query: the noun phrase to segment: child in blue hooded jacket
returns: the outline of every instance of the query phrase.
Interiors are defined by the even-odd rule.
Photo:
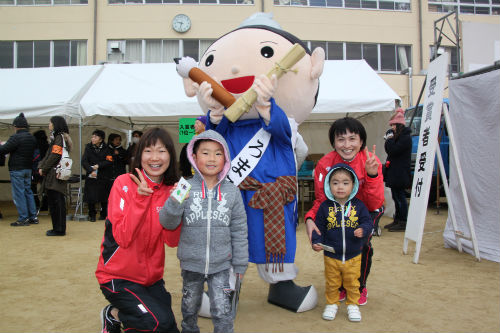
[[[333,320],[337,313],[339,302],[339,288],[343,285],[347,292],[347,307],[349,321],[361,321],[361,316],[358,305],[360,295],[359,288],[359,280],[362,250],[365,239],[372,231],[372,220],[366,207],[359,199],[355,198],[359,185],[357,177],[353,169],[345,164],[336,164],[329,171],[324,181],[324,191],[327,198],[320,206],[316,216],[315,222],[321,234],[314,232],[312,236],[313,250],[318,251],[324,250],[325,278],[326,282],[325,293],[327,304],[322,316],[326,320]]]

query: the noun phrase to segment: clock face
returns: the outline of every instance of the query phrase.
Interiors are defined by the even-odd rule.
[[[179,14],[174,17],[174,18],[172,22],[172,26],[175,31],[180,32],[185,32],[189,30],[191,26],[191,21],[189,17],[187,15],[183,14]]]

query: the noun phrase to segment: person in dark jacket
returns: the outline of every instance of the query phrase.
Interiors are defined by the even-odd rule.
[[[404,231],[406,227],[408,208],[405,189],[410,186],[411,182],[410,166],[411,160],[412,141],[411,136],[411,130],[405,124],[404,112],[400,107],[391,118],[389,122],[391,129],[386,132],[385,139],[385,148],[387,155],[387,160],[385,166],[385,179],[386,186],[390,188],[395,206],[395,218],[393,222],[385,226],[390,231]]]
[[[360,286],[361,253],[367,237],[372,233],[373,223],[368,210],[361,200],[355,197],[359,187],[359,182],[354,170],[346,164],[334,164],[324,179],[324,192],[327,199],[321,204],[317,212],[315,222],[319,232],[313,231],[312,236],[312,246],[315,251],[324,250],[325,278],[326,282],[325,293],[327,304],[322,316],[326,320],[334,320],[339,304],[339,287],[343,285],[347,292],[347,298],[346,302],[349,321],[361,321],[361,315],[359,310]]]
[[[33,133],[33,135],[37,142],[37,147],[35,150],[35,156],[33,160],[34,165],[33,167],[31,187],[33,192],[36,206],[38,211],[47,211],[48,208],[47,197],[42,195],[41,201],[39,197],[38,185],[42,183],[43,177],[39,173],[38,164],[45,156],[49,147],[48,137],[45,130],[39,130]]]
[[[34,153],[36,145],[36,140],[28,130],[29,126],[24,114],[20,112],[19,116],[14,119],[13,124],[15,132],[7,141],[4,145],[0,145],[0,155],[10,154],[8,166],[11,179],[12,197],[17,209],[19,217],[15,222],[11,223],[11,226],[28,226],[31,224],[38,224],[38,219],[36,213],[36,207],[33,194],[31,187],[31,179]]]
[[[100,220],[105,220],[107,213],[108,192],[106,190],[108,184],[112,176],[112,169],[113,159],[112,152],[104,142],[105,136],[104,131],[98,129],[93,131],[90,143],[86,145],[84,153],[82,157],[82,166],[87,172],[84,189],[84,196],[83,200],[88,204],[89,221],[96,222],[96,203],[100,203]]]
[[[41,190],[48,197],[48,204],[52,222],[52,229],[46,232],[46,236],[64,236],[66,233],[66,208],[65,195],[68,181],[57,179],[55,168],[59,163],[63,154],[63,148],[70,152],[72,148],[72,141],[69,135],[68,127],[64,118],[60,116],[53,116],[50,120],[49,124],[50,138],[50,145],[44,157],[38,165],[39,173],[43,178]]]
[[[113,160],[112,167],[106,172],[110,173],[109,177],[109,181],[106,189],[108,197],[114,181],[118,176],[126,173],[127,160],[128,156],[127,150],[126,150],[121,146],[122,138],[120,134],[112,133],[108,136],[108,147],[112,153]]]

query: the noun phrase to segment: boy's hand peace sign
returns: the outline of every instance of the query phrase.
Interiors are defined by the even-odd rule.
[[[373,177],[377,176],[378,172],[379,163],[378,162],[375,153],[376,149],[376,145],[373,145],[373,149],[371,155],[367,147],[365,147],[365,151],[367,159],[366,160],[365,165],[365,169],[368,175]]]
[[[150,196],[153,192],[153,191],[148,185],[141,171],[137,168],[135,168],[136,171],[139,177],[138,179],[134,174],[129,174],[132,180],[138,185],[137,192],[140,195],[146,196]]]

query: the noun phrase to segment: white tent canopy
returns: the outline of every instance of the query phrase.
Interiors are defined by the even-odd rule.
[[[362,113],[382,111],[394,111],[395,99],[401,99],[364,60],[350,60],[346,61],[326,61],[323,73],[320,79],[320,89],[317,102],[310,119],[325,118],[325,114],[352,113]]]
[[[129,124],[139,123],[148,124],[171,120],[175,120],[179,117],[196,116],[201,114],[196,98],[188,98],[184,92],[181,78],[176,72],[174,64],[111,64],[91,66],[21,69],[0,69],[0,120],[10,120],[16,117],[20,112],[24,112],[30,124],[41,123],[45,124],[48,117],[55,115],[65,115],[69,117],[87,119],[97,116],[104,116],[119,119]],[[394,110],[394,100],[399,98],[394,92],[367,64],[363,59],[349,61],[326,61],[324,71],[320,79],[320,89],[316,106],[310,119],[332,119],[331,115],[339,113],[389,111]]]
[[[135,64],[119,65],[115,64],[107,65],[80,102],[83,118],[101,115],[109,116],[131,123],[156,123],[167,120],[173,116],[175,121],[179,117],[203,115],[196,99],[185,96],[182,79],[177,73],[173,63],[166,64]]]
[[[24,112],[30,124],[47,124],[49,118],[55,115],[65,115],[69,117],[80,118],[79,101],[90,85],[104,67],[101,66],[78,66],[74,67],[37,68],[19,69],[0,69],[0,122],[14,119],[20,112]]]
[[[9,135],[12,121],[20,112],[24,113],[30,125],[47,126],[49,118],[55,115],[65,115],[69,124],[79,124],[80,131],[84,125],[94,125],[120,131],[131,129],[141,129],[148,124],[165,125],[175,132],[179,117],[193,117],[203,114],[195,97],[190,98],[185,95],[182,80],[177,73],[173,63],[165,64],[110,64],[91,66],[38,68],[26,69],[0,69],[0,125],[5,129],[3,140]],[[394,92],[367,64],[363,59],[349,61],[326,61],[323,73],[320,79],[320,88],[317,104],[312,114],[301,129],[304,139],[318,151],[331,150],[323,126],[348,113],[356,113],[355,118],[367,113],[394,110],[394,100],[399,98]],[[379,117],[368,116],[369,124],[367,130],[381,140],[376,132],[387,123],[387,112],[382,112]],[[73,149],[71,154],[74,160],[81,156],[82,132],[79,133],[80,149]]]

